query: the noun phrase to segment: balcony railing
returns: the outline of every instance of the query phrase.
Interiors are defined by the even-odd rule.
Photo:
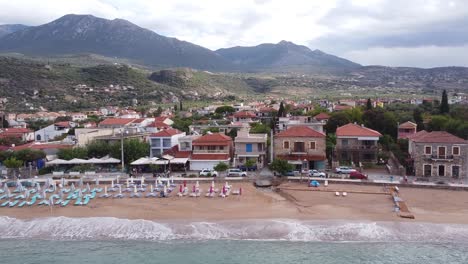
[[[376,145],[341,145],[336,147],[338,148],[336,149],[351,150],[377,150],[378,146]]]
[[[214,153],[229,154],[228,150],[193,150],[194,155],[195,154],[206,153]]]
[[[452,155],[430,155],[430,159],[435,160],[453,160],[454,158],[454,156]]]

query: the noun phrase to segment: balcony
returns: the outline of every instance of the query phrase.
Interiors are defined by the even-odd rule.
[[[429,156],[431,160],[436,161],[453,161],[454,157],[453,155],[426,155]]]
[[[212,154],[210,153],[217,154],[229,154],[228,150],[193,150],[193,153],[196,154],[205,154],[209,153]]]
[[[377,145],[340,145],[336,147],[337,149],[346,150],[364,150],[375,151],[379,148],[378,147]]]

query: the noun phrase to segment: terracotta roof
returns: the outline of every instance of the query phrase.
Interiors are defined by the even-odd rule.
[[[162,130],[158,132],[151,135],[151,137],[171,137],[175,135],[183,133],[177,129],[171,129],[173,128],[169,129]]]
[[[258,112],[266,112],[264,113],[269,112],[275,112],[276,110],[274,108],[270,107],[263,107],[259,109]]]
[[[248,111],[239,111],[241,112],[237,112],[232,116],[239,118],[253,118],[257,116],[252,112]]]
[[[132,118],[108,118],[99,123],[99,125],[126,125],[134,121],[136,119]]]
[[[399,125],[399,128],[406,128],[404,129],[408,128],[409,129],[418,127],[416,126],[418,125],[412,122],[408,121],[406,122],[405,122]]]
[[[141,123],[147,119],[144,118],[140,118],[133,120],[132,123]]]
[[[319,121],[323,120],[331,118],[329,117],[331,116],[326,113],[322,113],[324,112],[320,113],[313,117],[315,118],[315,119]]]
[[[165,123],[164,123],[160,121],[156,121],[147,126],[148,127],[163,128],[169,128],[170,126]]]
[[[218,144],[226,145],[233,141],[232,140],[230,137],[220,133],[215,133],[213,134],[209,134],[202,136],[195,140],[194,140],[192,144],[200,146],[201,145],[220,145]]]
[[[353,136],[372,137],[380,137],[383,135],[377,131],[355,124],[351,123],[350,123],[343,126],[337,128],[336,133],[337,136]]]
[[[167,119],[169,118],[165,116],[158,116],[160,117],[155,117],[155,121],[158,122],[162,122],[166,120]]]
[[[31,142],[33,143],[30,143],[13,147],[12,150],[17,151],[25,149],[35,149],[39,150],[52,149],[59,149],[72,148],[73,146],[69,144],[45,144],[37,143]]]
[[[163,152],[163,155],[170,155],[174,157],[175,158],[188,158],[190,157],[192,152],[190,151],[180,151],[177,144],[171,148]]]
[[[468,142],[468,141],[465,140],[449,133],[445,131],[435,131],[431,132],[421,131],[412,136],[410,139],[415,142],[420,143],[442,143],[467,144]]]
[[[3,134],[17,134],[32,133],[33,131],[27,128],[6,128],[4,129],[0,129],[0,133]]]
[[[58,122],[53,125],[61,127],[71,128],[71,125],[69,121],[61,121],[63,122]]]
[[[286,130],[279,133],[274,136],[279,137],[318,137],[323,138],[321,137],[326,137],[326,135],[311,128],[306,126],[292,126]]]
[[[192,154],[191,158],[189,159],[194,160],[226,160],[230,159],[230,158],[229,154]]]
[[[338,111],[343,110],[351,109],[354,107],[347,105],[336,105],[334,108],[334,110]]]

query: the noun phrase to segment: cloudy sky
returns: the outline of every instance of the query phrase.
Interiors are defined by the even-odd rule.
[[[267,42],[272,43],[287,40],[349,59],[365,65],[375,64],[393,66],[435,67],[440,66],[468,66],[468,1],[464,0],[275,0],[170,0],[40,0],[0,0],[0,24],[19,23],[29,25],[38,25],[49,22],[66,14],[90,14],[108,19],[122,18],[163,35],[174,37],[201,45],[214,50],[223,47],[256,45]]]

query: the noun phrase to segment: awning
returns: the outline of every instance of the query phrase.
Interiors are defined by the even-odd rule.
[[[145,158],[141,158],[131,163],[130,165],[142,165],[157,164],[158,159],[154,157],[153,158],[143,157]]]
[[[185,164],[187,163],[189,159],[187,158],[175,158],[169,161],[171,162],[169,163],[174,164]]]
[[[298,165],[302,165],[302,161],[288,160],[288,163],[291,164]]]
[[[247,154],[243,155],[236,155],[239,157],[258,157],[261,155],[257,154]]]
[[[150,164],[162,165],[166,165],[169,164],[169,161],[167,160],[158,160],[153,163]]]

